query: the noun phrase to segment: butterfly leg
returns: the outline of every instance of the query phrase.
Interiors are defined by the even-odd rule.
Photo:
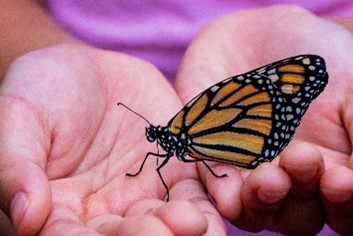
[[[221,175],[216,174],[212,169],[204,160],[192,159],[186,159],[186,156],[180,156],[179,159],[184,162],[196,162],[201,161],[207,168],[211,173],[214,176],[218,178],[222,178],[227,176],[229,176],[225,173]]]
[[[166,165],[166,164],[172,156],[171,155],[167,155],[165,159],[163,161],[158,167],[156,170],[162,182],[162,183],[166,190],[166,202],[170,201],[169,200],[169,189],[162,176],[160,172],[161,168],[165,165]]]
[[[158,141],[157,143],[156,141],[157,154],[159,155]],[[156,158],[156,166],[160,165],[159,164],[159,158]]]
[[[162,154],[156,153],[148,152],[145,157],[139,169],[135,174],[127,173],[126,172],[126,176],[134,177],[138,175],[142,170],[149,155],[153,155],[157,157],[162,157],[162,158],[167,156],[166,154]]]
[[[162,182],[162,183],[166,190],[166,200],[168,203],[169,199],[169,189],[164,180],[160,172],[161,168],[167,163],[172,156],[173,155],[155,153],[149,152],[148,152],[145,157],[139,169],[135,174],[127,173],[126,172],[126,176],[133,177],[137,176],[142,170],[149,155],[152,155],[158,157],[165,158],[162,163],[158,166],[156,170]]]
[[[217,175],[212,169],[205,161],[201,160],[201,161],[207,168],[211,173],[212,175],[218,178],[221,178],[229,176],[225,173],[221,175]]]

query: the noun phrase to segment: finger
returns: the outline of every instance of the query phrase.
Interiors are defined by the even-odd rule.
[[[323,158],[320,152],[309,143],[296,142],[283,151],[279,164],[291,178],[292,186],[290,193],[289,193],[285,202],[276,216],[276,223],[275,230],[287,234],[308,234],[313,235],[319,232],[323,227],[325,220],[324,210],[321,202],[319,190],[319,182],[325,168]]]
[[[104,215],[100,215],[89,220],[85,223],[87,227],[94,229],[101,234],[109,236],[110,235],[117,235],[118,233],[119,225],[122,223],[123,219],[122,217],[117,215],[111,214],[106,214]]]
[[[16,234],[14,229],[8,217],[4,212],[0,210],[0,227],[2,234],[10,236],[15,236]]]
[[[46,224],[41,233],[44,235],[100,235],[173,235],[170,229],[157,217],[151,214],[144,214],[132,216],[127,216],[123,218],[120,216],[110,214],[102,215],[92,218],[84,222],[72,211],[66,207],[63,207],[59,205],[55,205],[51,214]]]
[[[255,232],[263,230],[273,218],[280,207],[283,203],[284,199],[290,190],[291,184],[290,180],[287,174],[279,167],[269,163],[264,163],[255,169],[246,179],[243,186],[241,195],[244,209],[239,217],[231,222],[233,224],[244,230]]]
[[[88,228],[74,211],[66,206],[58,204],[53,205],[51,213],[48,218],[45,225],[41,230],[40,235],[86,235],[91,236],[100,235],[102,234],[97,233],[95,229]]]
[[[137,235],[174,235],[170,229],[159,219],[156,217],[152,215],[145,215],[147,216],[142,216],[130,217],[122,221],[118,228],[117,227],[117,232],[119,232],[119,235],[132,235],[130,236]]]
[[[106,215],[98,216],[86,222],[86,225],[91,228],[96,230],[97,232],[107,236],[120,235],[173,235],[172,231],[157,217],[150,214],[145,215],[141,215],[131,216],[123,218],[120,216],[110,214]]]
[[[199,209],[191,203],[186,201],[171,201],[167,203],[158,200],[152,199],[147,200],[143,200],[137,203],[132,207],[128,211],[125,216],[130,217],[152,215],[156,217],[167,227],[176,235],[203,235],[207,230],[207,221],[205,217]]]
[[[204,188],[199,181],[188,179],[189,180],[180,181],[176,184],[171,189],[176,200],[181,200],[190,202],[200,210],[204,216],[202,219],[206,218],[207,222],[207,231],[206,235],[226,235],[226,228],[223,220],[213,204],[212,204],[207,195]],[[198,223],[199,230],[203,229],[204,223]]]
[[[162,201],[153,199],[149,200],[143,200],[133,206],[126,214],[126,216],[150,214],[153,214],[163,221],[175,234],[186,235],[200,235],[204,234],[213,235],[226,235],[226,229],[223,220],[215,208],[209,200],[201,184],[195,180],[188,179],[186,180],[177,182],[170,190],[172,199],[167,203]]]
[[[200,171],[200,175],[203,183],[211,197],[217,209],[222,216],[227,219],[230,220],[238,217],[241,212],[242,208],[241,193],[241,189],[243,184],[243,180],[237,168],[229,165],[219,164],[211,164],[210,166],[215,173],[219,175],[228,175],[225,177],[216,177],[205,167],[203,163],[199,163],[198,167]]]
[[[50,210],[51,201],[50,194],[50,189],[48,181],[43,170],[45,165],[46,147],[45,139],[43,136],[43,130],[35,114],[29,109],[27,105],[15,99],[5,99],[0,102],[0,114],[7,114],[0,117],[0,194],[0,204],[5,213],[10,216],[18,234],[26,234],[31,235],[37,233],[42,226]]]
[[[340,234],[345,235],[353,234],[353,171],[345,167],[338,166],[330,169],[326,171],[322,177],[320,184],[321,192],[327,217],[327,224],[335,231]]]
[[[289,147],[282,152],[280,161],[279,166],[283,168],[290,176],[292,180],[292,184],[291,195],[299,199],[304,200],[310,198],[314,195],[317,195],[319,188],[318,184],[323,173],[325,168],[323,158],[320,152],[312,145],[308,143],[302,142],[293,142]]]
[[[156,210],[155,215],[159,218],[177,235],[186,235],[184,236],[191,235],[189,236],[196,235],[204,235],[207,230],[207,222],[206,218],[200,210],[195,206],[191,203],[186,201],[172,201],[167,204],[163,204],[161,207]]]

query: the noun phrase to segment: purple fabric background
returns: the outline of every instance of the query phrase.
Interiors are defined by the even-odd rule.
[[[317,0],[313,1],[277,0],[201,0],[171,0],[167,1],[159,0],[106,0],[102,1],[92,0],[48,0],[48,10],[66,29],[78,37],[98,47],[119,51],[145,59],[156,65],[166,76],[172,82],[184,52],[187,46],[200,28],[215,17],[238,10],[268,6],[281,3],[287,3],[301,6],[319,15],[353,16],[353,1],[347,0]],[[239,230],[227,223],[229,235],[269,235],[274,236],[278,234],[265,231],[255,234]],[[337,235],[326,226],[319,235]]]
[[[231,0],[171,0],[167,1],[159,0],[106,0],[102,1],[90,0],[48,0],[48,8],[52,15],[68,30],[80,38],[97,46],[107,49],[115,50],[146,59],[154,64],[166,75],[169,80],[173,81],[177,69],[185,49],[200,28],[215,17],[238,10],[261,7],[281,3],[290,3],[304,7],[319,15],[330,15],[353,16],[353,0],[317,0],[313,1],[277,0],[241,0],[237,1]]]

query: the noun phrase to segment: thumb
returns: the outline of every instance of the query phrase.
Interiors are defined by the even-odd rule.
[[[33,235],[39,232],[45,221],[49,213],[51,205],[51,197],[49,183],[44,171],[47,153],[49,149],[49,141],[45,137],[45,133],[37,114],[29,105],[19,98],[5,98],[0,103],[0,201],[0,207],[11,219],[13,225],[19,235]]]

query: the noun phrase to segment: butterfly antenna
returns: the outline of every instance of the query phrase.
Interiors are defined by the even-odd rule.
[[[117,103],[118,107],[120,105],[124,107],[131,112],[138,116],[144,120],[150,125],[152,125],[145,117],[133,110],[124,104],[119,102]]]

